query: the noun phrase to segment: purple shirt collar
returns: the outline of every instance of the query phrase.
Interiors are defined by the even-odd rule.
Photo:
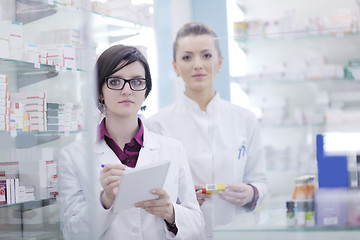
[[[98,141],[99,141],[105,137],[103,136],[106,136],[111,139],[112,139],[109,134],[106,128],[106,123],[105,125],[106,118],[105,116],[99,125],[98,137]],[[140,127],[139,130],[136,134],[133,139],[143,147],[143,134],[144,130],[142,122],[139,117],[138,119],[138,123]]]

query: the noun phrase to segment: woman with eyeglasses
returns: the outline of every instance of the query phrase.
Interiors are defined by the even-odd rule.
[[[66,239],[82,239],[90,230],[88,211],[90,207],[95,213],[97,227],[96,238],[105,239],[150,239],[199,239],[204,225],[202,215],[196,200],[190,171],[183,146],[176,140],[155,134],[146,129],[138,117],[138,112],[143,102],[150,92],[152,87],[151,77],[148,63],[139,50],[134,47],[121,45],[111,47],[101,54],[97,61],[97,82],[99,105],[99,109],[105,116],[98,127],[98,138],[94,146],[83,146],[79,143],[75,143],[65,148],[62,152],[59,164],[59,179],[60,201],[62,205],[62,229]],[[170,161],[169,171],[163,189],[154,189],[150,192],[159,198],[137,203],[132,208],[115,212],[112,208],[123,173],[126,168],[135,168],[139,166],[144,166],[166,160]],[[95,154],[94,175],[86,172],[85,164],[92,164],[82,157],[81,153],[92,147]],[[89,186],[88,178],[95,178],[96,186]],[[91,191],[86,187],[93,187],[96,195],[89,195]],[[92,205],[88,204],[90,196],[94,200]]]

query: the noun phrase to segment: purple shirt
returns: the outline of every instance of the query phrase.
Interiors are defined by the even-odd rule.
[[[106,128],[106,118],[104,118],[100,124],[99,126],[99,130],[98,141],[102,139],[103,138],[119,159],[121,163],[130,167],[134,168],[136,165],[141,147],[143,147],[143,131],[144,133],[143,125],[140,119],[138,119],[139,129],[139,130],[134,137],[130,142],[125,144],[123,151],[118,145],[110,136]]]

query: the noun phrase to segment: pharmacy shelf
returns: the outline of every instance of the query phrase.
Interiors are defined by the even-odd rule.
[[[25,202],[10,204],[1,205],[0,208],[15,207],[20,207],[20,209],[22,212],[30,210],[39,208],[53,204],[56,202],[56,198],[52,198],[54,197],[50,198],[47,198],[35,200]]]
[[[82,7],[74,6],[65,4],[58,1],[53,1],[54,5],[58,6],[60,8],[67,9],[67,10],[87,12],[96,17],[97,16],[107,20],[110,22],[116,22],[117,27],[132,29],[139,29],[143,26],[140,24],[127,20],[119,18],[106,14],[90,10],[91,9],[86,9]],[[123,36],[126,37],[131,37],[129,36]]]
[[[82,69],[76,69],[76,71],[70,68],[63,69],[58,66],[55,66],[44,64],[35,63],[19,60],[8,59],[0,58],[0,73],[4,74],[8,74],[16,72],[17,82],[17,88],[21,88],[32,84],[58,76],[60,72],[70,71],[81,72],[86,72]]]
[[[309,31],[282,32],[276,33],[266,34],[268,35],[260,34],[255,34],[244,36],[235,36],[233,37],[239,45],[242,48],[249,44],[260,44],[276,42],[282,42],[298,40],[309,40],[313,41],[319,39],[319,40],[324,39],[328,40],[330,38],[359,37],[360,33],[359,31],[347,32],[343,32],[348,29],[329,29],[321,31],[321,33]]]
[[[300,80],[293,80],[284,78],[282,79],[268,77],[264,75],[261,80],[247,80],[247,76],[238,78],[234,77],[231,81],[242,85],[262,85],[260,86],[266,85],[270,85],[295,84],[293,85],[300,84],[352,84],[359,84],[360,86],[360,80],[348,79],[347,78],[341,79],[326,79],[308,80],[304,79]],[[249,78],[254,78],[253,76],[249,76]]]
[[[58,230],[58,232],[50,232],[41,231],[43,232],[38,231],[34,232],[28,232],[24,233],[24,236],[18,236],[19,234],[18,232],[2,233],[0,233],[0,239],[13,240],[30,240],[28,239],[35,240],[44,240],[53,239],[60,240],[64,239],[61,230]]]
[[[257,226],[259,227],[233,228],[229,227],[217,228],[214,229],[214,232],[321,232],[336,231],[334,232],[343,231],[359,231],[359,235],[360,233],[360,227],[335,226],[323,227],[297,227],[277,226]]]
[[[61,136],[66,136],[74,134],[78,134],[82,131],[59,132],[52,132],[48,131],[42,132],[18,132],[0,131],[0,140],[1,144],[0,149],[25,148],[33,147],[50,142],[55,141],[61,138]]]
[[[57,7],[58,6],[49,4],[48,2],[36,0],[16,0],[16,21],[24,24],[35,21],[42,18],[47,17],[56,13],[57,11]]]

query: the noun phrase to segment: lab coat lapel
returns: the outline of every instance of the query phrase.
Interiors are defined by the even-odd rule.
[[[99,142],[95,143],[94,147],[95,161],[97,165],[101,166],[101,164],[115,163],[119,163],[120,162],[117,157],[116,155],[107,144],[104,139],[101,139]]]
[[[159,161],[159,158],[157,156],[157,152],[160,146],[156,140],[156,139],[155,135],[147,130],[145,126],[144,127],[144,140],[143,145],[145,146],[141,148],[138,159],[136,167],[140,167],[146,165]]]

